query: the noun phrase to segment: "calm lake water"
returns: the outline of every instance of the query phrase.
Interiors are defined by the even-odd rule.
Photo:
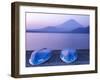
[[[48,48],[56,50],[55,49],[57,50],[67,48],[83,49],[89,49],[89,34],[76,34],[72,33],[74,34],[64,33],[28,33],[27,31],[26,36],[26,50],[34,50],[44,48]]]

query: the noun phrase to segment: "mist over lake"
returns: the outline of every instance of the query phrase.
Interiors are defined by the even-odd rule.
[[[34,50],[44,48],[49,48],[55,50],[60,50],[66,48],[82,49],[89,49],[89,34],[79,34],[75,33],[77,34],[73,33],[75,34],[71,33],[30,33],[26,32],[26,50]]]

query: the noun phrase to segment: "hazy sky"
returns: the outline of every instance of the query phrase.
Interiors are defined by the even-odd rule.
[[[55,14],[51,14],[37,13],[26,13],[26,29],[37,29],[42,28],[48,26],[55,26],[63,23],[71,19],[73,19],[77,21],[79,23],[85,27],[87,27],[89,24],[89,16],[87,15],[70,15],[66,14],[68,15]]]

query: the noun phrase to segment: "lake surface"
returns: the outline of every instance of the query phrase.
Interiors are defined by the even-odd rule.
[[[72,33],[73,34],[65,33],[28,33],[27,31],[26,36],[26,50],[34,50],[44,48],[49,48],[55,50],[60,50],[66,48],[83,49],[89,49],[89,34],[78,34],[74,33],[76,34]]]

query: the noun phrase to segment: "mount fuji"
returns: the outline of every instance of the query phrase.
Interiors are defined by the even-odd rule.
[[[59,25],[53,26],[47,26],[43,28],[39,29],[27,29],[26,32],[41,32],[54,33],[89,33],[89,26],[85,27],[76,21],[72,19],[70,20],[65,22]]]

